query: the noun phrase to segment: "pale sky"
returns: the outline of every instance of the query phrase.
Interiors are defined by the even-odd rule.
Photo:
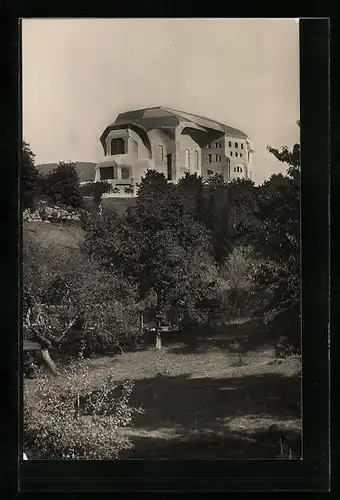
[[[183,111],[200,114],[243,130],[252,140],[254,149],[253,172],[255,182],[260,183],[274,173],[285,171],[286,167],[265,151],[268,144],[274,147],[290,146],[299,141],[299,129],[296,123],[299,117],[299,24],[292,19],[25,19],[22,23],[23,136],[36,155],[36,164],[63,161],[100,161],[104,155],[99,139],[106,126],[114,121],[118,113],[129,110],[162,105]]]

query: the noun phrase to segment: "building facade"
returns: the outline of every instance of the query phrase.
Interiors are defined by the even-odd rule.
[[[100,138],[104,153],[104,159],[95,166],[95,181],[106,181],[112,183],[113,191],[104,196],[111,197],[133,197],[137,195],[138,184],[149,168],[163,173],[169,182],[176,182],[187,173],[200,175],[205,179],[216,174],[221,174],[226,182],[239,178],[252,179],[252,156],[254,151],[249,137],[242,131],[207,118],[161,106],[122,113],[118,115],[116,121],[107,127]]]

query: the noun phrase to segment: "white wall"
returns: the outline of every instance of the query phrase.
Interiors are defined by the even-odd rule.
[[[190,135],[184,134],[177,134],[177,149],[176,153],[177,165],[177,176],[176,180],[184,176],[187,172],[191,174],[197,173],[197,175],[201,175],[201,149],[199,145]],[[196,150],[198,153],[198,168],[196,168],[195,162],[195,158]],[[186,163],[186,150],[189,150],[189,161],[188,166]]]

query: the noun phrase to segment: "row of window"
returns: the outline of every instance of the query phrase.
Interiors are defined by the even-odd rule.
[[[221,148],[223,147],[223,143],[218,141],[219,142],[214,142],[213,144],[215,145],[209,144],[208,143],[207,148],[210,149],[213,147],[217,148]]]
[[[236,166],[238,167],[234,167],[234,172],[237,172],[242,173],[243,171],[242,167]],[[209,175],[213,175],[215,173],[211,170],[207,170],[207,174]]]
[[[242,153],[235,152],[235,157],[238,157],[238,154],[241,158],[243,155]],[[233,156],[233,152],[231,150],[230,152],[230,156]]]
[[[222,156],[220,155],[214,154],[216,155],[210,154],[208,154],[208,158],[207,159],[208,163],[217,162],[221,162],[222,160]]]
[[[115,138],[117,139],[112,139],[111,144],[111,155],[125,154],[126,151],[124,139],[120,138]],[[163,160],[164,162],[164,150],[162,145],[158,145],[159,152],[159,156],[162,162]],[[220,149],[223,145],[222,142],[215,142],[214,145],[215,148],[219,147]],[[239,144],[235,141],[235,148],[238,148]],[[233,142],[229,141],[229,147],[232,147],[232,143]],[[207,148],[211,148],[213,146],[208,144]],[[241,149],[243,149],[243,143],[240,144]],[[235,156],[237,157],[239,153],[235,152]],[[242,153],[240,153],[240,157],[242,157]],[[232,156],[232,152],[230,152],[231,157]]]
[[[116,178],[117,179],[118,177],[116,172],[116,176],[115,177],[114,167],[112,166],[110,167],[100,167],[100,179],[103,180],[111,180]],[[129,179],[130,177],[130,168],[128,167],[121,167],[121,179]]]
[[[237,142],[235,142],[234,145],[235,148],[238,148],[239,147],[239,143]],[[232,147],[232,143],[233,142],[229,141],[229,147]],[[240,144],[241,149],[243,149],[243,143]]]
[[[187,149],[185,151],[185,168],[190,170],[190,151],[191,150]],[[195,154],[194,158],[195,168],[197,171],[199,168],[199,151],[195,150],[194,154]]]

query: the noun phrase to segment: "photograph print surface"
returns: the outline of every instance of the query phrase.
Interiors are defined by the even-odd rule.
[[[23,294],[24,460],[60,459],[275,458],[279,460],[301,459],[300,206],[299,25],[296,19],[33,19],[22,19],[22,142]]]

